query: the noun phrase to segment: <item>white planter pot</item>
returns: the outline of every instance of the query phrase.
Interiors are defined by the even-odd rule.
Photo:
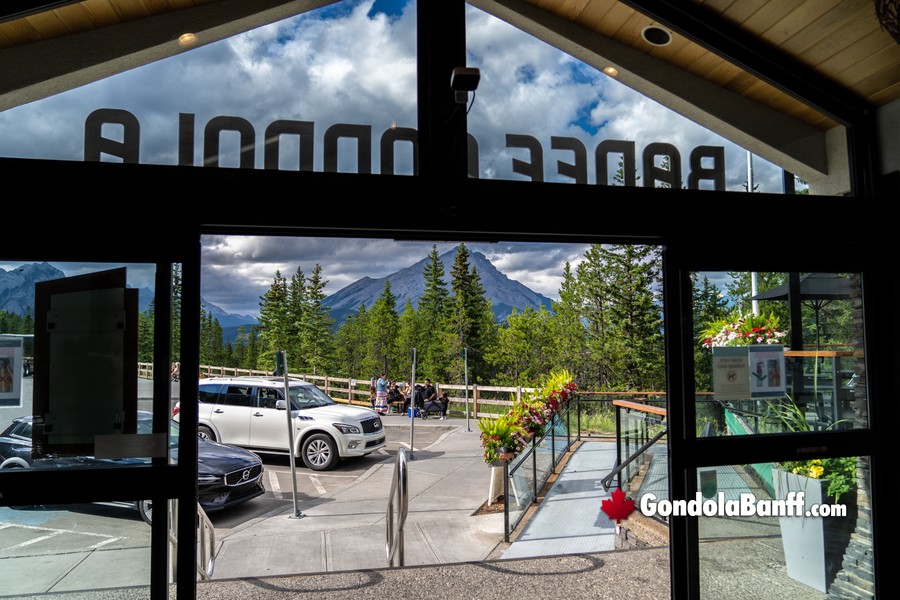
[[[804,493],[803,516],[785,516],[779,517],[786,566],[788,576],[817,590],[825,593],[841,566],[843,555],[856,522],[856,496],[853,492],[845,494],[841,501],[847,506],[847,515],[843,517],[829,517],[805,516],[814,504],[833,504],[833,499],[826,496],[828,481],[810,478],[773,468],[773,478],[776,499],[786,499],[791,491]]]

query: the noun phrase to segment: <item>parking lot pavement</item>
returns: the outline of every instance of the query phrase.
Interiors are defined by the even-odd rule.
[[[395,460],[387,457],[372,466],[351,485],[300,504],[301,517],[295,518],[292,505],[246,524],[217,539],[216,567],[213,579],[220,579],[377,568],[388,566],[385,547],[387,504],[394,478]],[[434,441],[421,447],[415,442],[411,460],[407,461],[409,510],[404,530],[404,562],[406,566],[478,560],[487,558],[502,539],[503,513],[474,516],[487,498],[491,470],[484,464],[478,435],[453,420],[415,423],[425,440],[425,428],[433,429]]]

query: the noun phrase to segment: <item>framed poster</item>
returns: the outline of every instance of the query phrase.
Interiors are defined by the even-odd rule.
[[[12,336],[0,336],[0,406],[21,406],[21,382],[24,368],[23,357],[23,338]]]

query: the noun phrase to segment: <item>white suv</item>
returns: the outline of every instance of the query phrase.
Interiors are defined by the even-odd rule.
[[[259,453],[286,453],[288,449],[288,432],[283,377],[219,377],[199,380],[199,437],[223,443],[250,448]],[[319,471],[329,470],[337,466],[340,459],[367,455],[385,446],[385,434],[380,416],[369,408],[337,403],[315,385],[299,379],[289,379],[295,456],[301,457],[306,467]],[[176,405],[173,416],[177,420],[180,407]]]

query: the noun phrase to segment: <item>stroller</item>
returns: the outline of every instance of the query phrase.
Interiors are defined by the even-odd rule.
[[[415,407],[413,417],[419,417],[423,419],[427,419],[427,415],[424,396],[424,386],[420,384],[416,384],[413,388],[412,405]],[[434,402],[428,402],[429,406]]]
[[[440,401],[440,397],[436,394],[434,399],[426,402],[425,403],[423,399],[421,413],[423,419],[427,419],[429,414],[433,412],[438,416],[440,416],[442,412],[442,405]]]

